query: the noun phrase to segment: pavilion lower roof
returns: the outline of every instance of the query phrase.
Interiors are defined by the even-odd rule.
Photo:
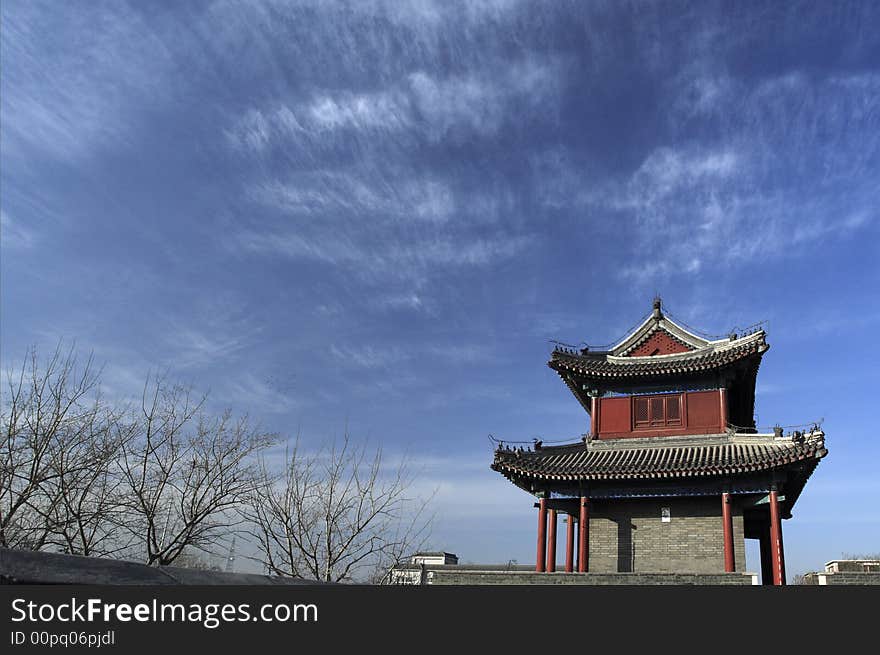
[[[763,331],[725,343],[714,342],[702,348],[672,355],[645,357],[626,357],[614,356],[607,352],[579,351],[559,346],[554,350],[548,365],[561,374],[570,373],[593,379],[626,379],[702,373],[725,367],[752,356],[763,354],[768,348]]]
[[[640,445],[579,443],[561,446],[545,447],[530,451],[502,447],[496,450],[491,468],[507,476],[547,482],[559,481],[667,479],[726,476],[775,470],[801,463],[815,464],[828,453],[824,445],[824,434],[820,430],[795,438],[791,437],[719,435],[713,439],[701,438],[682,441],[666,438],[669,445],[664,445],[663,438],[649,439],[650,445]],[[621,442],[643,440],[617,440]]]

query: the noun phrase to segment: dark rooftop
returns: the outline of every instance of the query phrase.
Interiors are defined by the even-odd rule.
[[[711,438],[702,435],[698,438],[631,439],[574,444],[538,448],[534,451],[501,447],[496,450],[491,468],[509,477],[514,476],[547,481],[618,480],[703,477],[748,473],[776,469],[800,462],[816,462],[827,454],[821,429],[799,437],[778,438],[771,435],[716,435]]]

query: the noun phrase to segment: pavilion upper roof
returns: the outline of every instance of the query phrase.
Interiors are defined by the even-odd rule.
[[[610,352],[578,352],[559,346],[553,351],[549,365],[557,371],[565,369],[573,372],[596,377],[623,377],[652,376],[694,372],[722,367],[754,354],[761,354],[769,348],[763,329],[752,334],[734,339],[709,342],[704,347],[671,354],[660,354],[652,356],[623,356],[615,355]]]
[[[658,298],[654,302],[653,313],[625,338],[608,350],[594,351],[557,346],[554,350],[548,365],[565,377],[568,373],[599,380],[655,378],[703,372],[721,368],[748,357],[763,354],[769,347],[765,340],[765,333],[761,328],[742,336],[732,334],[723,339],[708,340],[683,327],[664,315]]]

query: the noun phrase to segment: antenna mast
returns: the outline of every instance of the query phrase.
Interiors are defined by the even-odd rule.
[[[225,570],[227,572],[233,572],[233,569],[235,557],[235,537],[234,535],[231,543],[227,558]]]

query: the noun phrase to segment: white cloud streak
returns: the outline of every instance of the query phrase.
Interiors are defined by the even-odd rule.
[[[168,50],[151,29],[134,12],[105,10],[82,12],[43,12],[37,4],[19,4],[14,12],[4,13],[3,57],[4,61],[3,125],[4,149],[7,155],[17,156],[36,151],[58,159],[75,161],[100,149],[122,145],[128,142],[136,112],[143,106],[154,105],[170,91],[166,83],[170,60]],[[56,35],[50,48],[44,43],[47,33]]]
[[[330,349],[331,355],[339,362],[350,367],[370,369],[386,369],[403,364],[407,364],[417,361],[433,361],[452,365],[493,362],[496,356],[493,348],[485,344],[441,344],[411,345],[406,347],[393,345],[387,346],[376,346],[368,344],[356,347],[332,345]]]
[[[527,248],[531,242],[529,237],[500,235],[496,238],[454,239],[448,236],[439,236],[435,239],[410,241],[376,239],[372,245],[365,239],[356,239],[344,234],[334,234],[331,228],[311,238],[295,232],[276,233],[245,231],[235,236],[232,244],[236,250],[257,254],[272,254],[295,260],[315,261],[350,270],[362,278],[374,279],[403,278],[417,281],[434,269],[486,266],[513,257]]]
[[[555,106],[564,67],[562,60],[531,57],[514,62],[498,62],[488,68],[440,78],[423,70],[416,70],[389,87],[368,92],[322,90],[315,92],[309,100],[290,104],[283,102],[268,108],[251,108],[226,131],[227,137],[236,148],[260,152],[294,143],[305,144],[327,138],[336,132],[351,132],[365,134],[405,134],[409,139],[417,135],[429,142],[450,138],[463,139],[472,136],[491,136],[497,134],[506,121],[512,120],[528,109]]]
[[[251,189],[250,196],[259,203],[285,213],[298,216],[325,216],[329,213],[369,213],[387,219],[443,222],[449,219],[457,209],[456,193],[442,179],[402,177],[395,180],[387,180],[375,174],[328,170],[318,170],[292,175],[284,181],[272,180],[258,184]]]
[[[35,232],[22,225],[17,221],[13,221],[5,211],[0,210],[0,244],[3,248],[12,249],[27,249],[32,247],[37,240],[37,236]]]
[[[880,106],[880,76],[870,73],[814,80],[796,71],[749,86],[724,75],[711,76],[703,69],[697,75],[674,80],[682,101],[674,105],[673,121],[682,138],[673,146],[661,145],[648,152],[635,172],[580,197],[595,212],[612,212],[633,230],[637,263],[620,270],[625,279],[646,285],[671,276],[704,274],[707,267],[740,265],[771,257],[800,255],[824,240],[845,238],[876,223],[878,216],[873,200],[880,188],[876,176],[870,174],[880,159],[880,137],[877,132]],[[695,120],[719,122],[726,139],[698,143],[687,134]]]

